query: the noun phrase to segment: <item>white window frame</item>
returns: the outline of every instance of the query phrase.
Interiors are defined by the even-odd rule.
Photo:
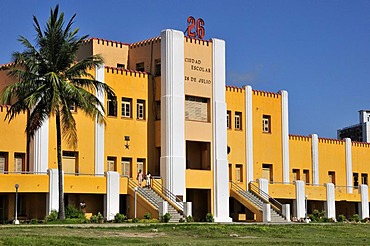
[[[235,122],[234,126],[235,124],[235,129],[237,130],[241,130],[241,114],[239,113],[235,113]]]
[[[145,101],[143,100],[138,100],[137,103],[137,119],[143,120],[144,118],[145,120]]]
[[[125,118],[131,118],[131,100],[128,98],[122,98],[121,108],[121,112],[122,112],[121,116]]]

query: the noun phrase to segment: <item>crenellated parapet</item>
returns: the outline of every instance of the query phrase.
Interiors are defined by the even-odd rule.
[[[310,141],[311,139],[312,138],[308,136],[298,135],[294,135],[290,134],[289,136],[289,140],[304,141]]]
[[[186,37],[184,37],[186,42],[188,43],[201,44],[199,45],[209,46],[210,43],[212,43],[212,40],[206,40],[194,38]]]
[[[346,143],[344,142],[346,141],[342,140],[327,138],[320,138],[319,136],[318,141],[320,143],[325,143],[332,144],[343,145]]]
[[[282,95],[279,93],[270,92],[258,90],[253,90],[253,95],[267,97],[276,98],[278,98]]]
[[[160,36],[156,37],[148,39],[133,43],[129,45],[131,49],[134,48],[145,46],[153,43],[157,43],[160,42]]]
[[[360,147],[369,148],[370,148],[370,143],[362,142],[358,142],[352,141],[352,146]]]
[[[86,45],[91,43],[92,41],[96,40],[98,45],[99,44],[113,47],[122,48],[124,46],[129,46],[129,44],[127,43],[121,42],[110,40],[99,38],[94,37],[92,38],[86,39],[82,44],[82,45]]]
[[[226,91],[235,92],[237,92],[242,93],[244,90],[245,89],[241,87],[231,86],[225,86]]]
[[[113,67],[105,66],[105,67],[107,73],[116,74],[127,75],[137,77],[142,77],[144,78],[148,76],[148,73],[139,71],[126,69]]]

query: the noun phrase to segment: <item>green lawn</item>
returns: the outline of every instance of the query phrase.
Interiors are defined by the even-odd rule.
[[[279,225],[221,224],[187,224],[166,224],[144,225],[129,227],[108,227],[91,227],[81,228],[74,225],[58,226],[24,226],[0,227],[0,245],[121,245],[125,244],[156,245],[234,245],[238,244],[261,245],[338,245],[370,245],[370,224],[344,224],[340,223],[332,224],[301,224]]]

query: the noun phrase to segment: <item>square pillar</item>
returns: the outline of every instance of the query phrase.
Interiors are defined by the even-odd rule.
[[[359,190],[361,198],[360,209],[360,217],[361,219],[368,218],[369,216],[369,205],[368,190],[368,186],[366,185],[360,185],[359,188]]]
[[[335,187],[333,183],[327,183],[325,184],[326,190],[326,194],[325,213],[325,217],[327,218],[331,218],[335,221],[336,220],[336,216],[335,199]]]
[[[104,216],[108,221],[113,220],[116,214],[119,213],[119,203],[120,177],[118,172],[107,171],[109,172],[106,172],[106,194],[104,200]]]
[[[298,180],[293,183],[295,184],[296,198],[294,202],[295,204],[295,216],[299,221],[301,218],[305,218],[306,214],[306,210],[305,199],[306,199],[305,194],[305,185],[304,181]]]

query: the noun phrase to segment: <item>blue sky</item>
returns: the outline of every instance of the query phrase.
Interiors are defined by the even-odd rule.
[[[353,1],[332,0],[320,1],[273,0],[205,1],[167,1],[163,0],[119,1],[90,1],[0,0],[0,64],[9,62],[13,51],[23,51],[17,40],[20,34],[33,41],[34,33],[32,22],[32,15],[36,15],[41,23],[45,22],[49,14],[50,8],[59,3],[62,10],[68,18],[77,13],[75,27],[80,27],[80,34],[130,43],[157,36],[166,28],[185,30],[187,25],[187,17],[191,15],[197,18],[201,17],[205,20],[206,40],[215,37],[226,40],[227,84],[236,86],[251,85],[255,89],[276,92],[282,89],[289,91],[289,118],[291,134],[307,135],[315,132],[321,137],[336,138],[336,129],[358,123],[358,110],[370,108],[370,40],[370,1],[357,0]]]

